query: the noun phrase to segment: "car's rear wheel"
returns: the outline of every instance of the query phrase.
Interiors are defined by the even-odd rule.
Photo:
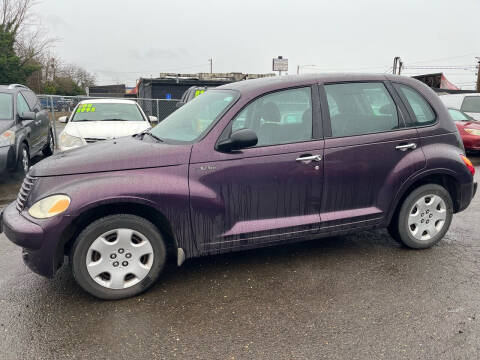
[[[43,150],[42,151],[43,155],[47,157],[48,156],[52,155],[54,152],[55,143],[52,130],[50,128],[48,135],[48,141]]]
[[[27,174],[30,168],[30,157],[27,145],[24,143],[22,143],[19,149],[16,171],[21,172],[19,173]]]
[[[435,184],[428,184],[419,187],[409,194],[402,204],[397,216],[389,227],[390,233],[396,240],[408,247],[416,249],[422,249],[430,247],[442,239],[448,230],[452,220],[453,214],[453,205],[451,197],[448,191],[442,186]]]
[[[83,289],[96,297],[108,300],[121,299],[137,295],[146,290],[153,285],[159,276],[166,260],[166,250],[164,240],[155,225],[143,218],[133,215],[121,214],[104,217],[90,224],[80,233],[73,246],[71,254],[71,261],[74,278]]]

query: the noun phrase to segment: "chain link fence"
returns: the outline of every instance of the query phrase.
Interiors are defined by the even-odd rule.
[[[181,100],[167,99],[157,99],[135,98],[112,98],[104,97],[72,96],[48,95],[37,95],[43,109],[48,110],[54,131],[55,135],[55,144],[57,144],[57,138],[60,132],[60,128],[63,128],[63,124],[59,123],[58,120],[61,116],[69,116],[80,101],[87,100],[109,99],[122,100],[132,100],[137,102],[147,116],[156,116],[160,122],[173,112],[176,108],[177,103]]]

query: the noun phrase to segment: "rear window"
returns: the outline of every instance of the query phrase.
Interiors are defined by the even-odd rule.
[[[399,128],[399,120],[396,105],[391,97],[384,84],[380,82],[369,82],[367,83],[351,83],[331,84],[325,86],[331,124],[332,137],[340,137],[392,131]]]
[[[480,96],[468,96],[464,98],[461,108],[462,111],[467,112],[480,113]]]
[[[395,84],[395,86],[401,93],[403,95],[414,114],[416,122],[415,126],[416,125],[427,125],[432,124],[436,121],[436,116],[433,110],[427,101],[417,91],[410,87],[405,85],[399,84]]]
[[[0,93],[0,119],[5,120],[9,120],[13,118],[13,106],[12,95],[10,94],[4,93]]]

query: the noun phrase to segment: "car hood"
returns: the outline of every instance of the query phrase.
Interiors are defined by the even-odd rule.
[[[456,123],[459,127],[475,129],[480,129],[480,121],[457,121]]]
[[[64,130],[67,134],[78,137],[85,138],[105,139],[109,139],[132,135],[139,133],[149,128],[150,128],[150,123],[146,121],[87,121],[83,122],[77,121],[79,122],[69,122],[66,126]]]
[[[78,148],[59,153],[43,160],[32,167],[30,171],[31,175],[37,177],[79,174],[146,168],[178,165],[188,163],[191,149],[191,145],[175,145],[158,142],[151,142],[142,140],[138,137],[125,137],[119,139],[102,141],[91,145]]]
[[[0,134],[9,129],[10,129],[15,125],[15,121],[13,120],[0,120]]]

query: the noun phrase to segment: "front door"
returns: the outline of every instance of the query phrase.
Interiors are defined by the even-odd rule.
[[[327,127],[326,134],[324,158],[325,174],[325,185],[321,210],[323,231],[331,231],[337,228],[353,227],[378,224],[387,213],[401,185],[412,175],[425,166],[425,159],[416,129],[406,127],[407,111],[397,94],[388,83],[378,82],[355,82],[353,83],[325,84],[321,89]]]
[[[301,237],[317,232],[321,223],[319,214],[323,183],[323,151],[324,141],[318,137],[318,109],[312,106],[312,94],[319,95],[312,88],[307,87],[280,91],[263,96],[248,105],[234,118],[225,131],[229,134],[233,131],[245,128],[249,128],[255,131],[259,140],[255,147],[227,154],[212,152],[211,161],[194,162],[190,164],[190,185],[192,224],[197,243],[204,251],[212,253],[234,248],[251,247],[261,244]]]

